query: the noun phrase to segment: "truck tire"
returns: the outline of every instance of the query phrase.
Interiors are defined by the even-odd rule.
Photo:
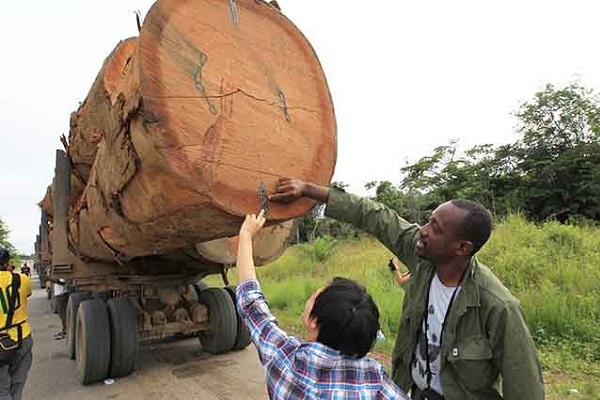
[[[210,288],[202,291],[201,302],[207,306],[210,326],[209,330],[205,331],[199,332],[198,336],[205,351],[211,354],[220,354],[231,350],[235,342],[237,330],[237,317],[234,305],[229,294],[226,290],[219,288]]]
[[[236,303],[235,286],[228,286],[224,288],[230,295],[236,309],[237,323],[236,337],[235,342],[232,348],[233,351],[241,350],[247,347],[251,342],[251,336],[249,331],[245,323],[242,318],[237,311]]]
[[[113,378],[118,378],[126,376],[130,374],[134,371],[140,344],[139,337],[137,312],[132,298],[126,297],[120,297],[108,300],[107,306],[110,323],[110,361],[109,376]]]
[[[110,326],[108,313],[106,304],[101,299],[93,299],[82,302],[79,307],[77,315],[76,342],[76,362],[78,379],[84,385],[103,380],[108,376],[110,364],[111,347],[110,344]]]
[[[66,323],[67,333],[66,341],[68,350],[68,354],[70,359],[75,360],[76,356],[76,344],[75,344],[78,308],[81,302],[89,299],[90,297],[88,293],[73,293],[69,295],[67,304],[66,317]]]

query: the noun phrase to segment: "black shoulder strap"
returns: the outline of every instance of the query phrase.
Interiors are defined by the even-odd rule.
[[[11,292],[8,301],[8,310],[7,314],[6,323],[3,330],[11,327],[16,306],[17,299],[19,295],[19,290],[21,282],[20,275],[16,273],[12,273],[12,282],[10,286],[11,288]]]

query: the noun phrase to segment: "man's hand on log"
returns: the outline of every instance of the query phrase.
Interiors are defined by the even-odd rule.
[[[295,178],[280,178],[277,183],[276,189],[276,193],[269,196],[270,201],[287,203],[292,202],[304,196],[305,194],[306,183],[299,179]]]

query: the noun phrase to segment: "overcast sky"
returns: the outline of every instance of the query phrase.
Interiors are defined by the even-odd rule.
[[[351,191],[363,194],[363,184],[372,180],[400,181],[399,170],[406,160],[413,161],[432,152],[432,148],[457,138],[463,150],[476,144],[513,142],[517,137],[514,129],[516,121],[510,114],[548,83],[561,86],[575,81],[595,90],[600,88],[599,11],[595,1],[561,1],[505,0],[496,2],[431,0],[425,1],[381,0],[374,2],[329,0],[279,0],[284,13],[299,27],[314,47],[326,74],[335,106],[338,128],[338,158],[334,180],[349,182]],[[144,16],[153,2],[148,0],[60,0],[4,1],[0,1],[0,35],[2,42],[0,69],[0,217],[11,229],[10,240],[21,252],[32,253],[39,222],[38,204],[53,176],[55,149],[60,147],[59,134],[68,135],[69,115],[85,97],[105,58],[120,40],[138,34],[133,11],[140,10]]]

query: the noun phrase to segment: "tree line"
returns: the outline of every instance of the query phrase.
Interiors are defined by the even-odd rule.
[[[548,85],[530,100],[523,103],[515,113],[519,138],[516,142],[501,145],[481,144],[459,153],[456,141],[436,147],[433,152],[400,170],[401,181],[397,184],[387,181],[374,181],[366,184],[365,189],[374,190],[373,199],[389,206],[408,220],[423,223],[439,203],[455,198],[464,198],[480,202],[500,218],[512,212],[519,212],[533,222],[556,220],[562,223],[578,223],[597,224],[600,220],[600,100],[596,94],[577,83],[560,88]],[[359,234],[353,228],[341,223],[320,218],[322,209],[318,208],[302,219],[298,236],[300,241],[308,241],[322,235],[345,237]],[[335,182],[334,186],[345,187],[345,183]]]
[[[11,258],[15,258],[17,256],[17,252],[15,247],[9,242],[8,237],[10,231],[9,231],[8,227],[2,219],[0,219],[0,245],[1,245],[9,251],[11,255]]]

